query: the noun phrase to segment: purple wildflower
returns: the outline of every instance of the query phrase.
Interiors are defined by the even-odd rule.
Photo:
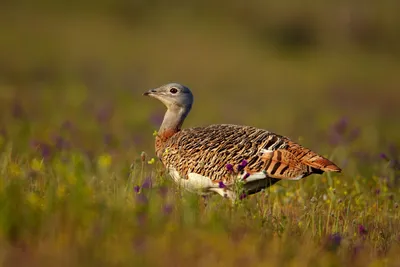
[[[219,188],[226,188],[226,186],[221,180],[219,183]]]
[[[325,246],[326,249],[331,251],[335,251],[340,247],[342,239],[342,237],[339,233],[335,233],[330,235],[329,235],[326,241]]]
[[[103,141],[106,146],[110,145],[112,143],[113,139],[113,138],[112,134],[108,133],[107,133],[103,135]]]
[[[164,198],[166,197],[168,192],[168,188],[165,186],[161,186],[158,191],[161,197]]]
[[[250,175],[250,173],[246,172],[244,176],[243,175],[243,180],[247,179]]]
[[[335,132],[341,135],[345,134],[346,131],[348,126],[348,119],[345,117],[344,117],[341,119],[333,125],[333,130],[334,128]]]
[[[362,225],[360,224],[358,227],[358,233],[362,236],[366,235],[368,232],[366,228]]]
[[[227,163],[226,168],[229,172],[232,172],[233,170],[233,165],[232,164],[228,164]]]
[[[144,181],[142,185],[143,190],[144,189],[148,189],[152,188],[152,182],[150,178],[151,177],[147,177]]]
[[[381,159],[383,159],[387,161],[391,161],[390,160],[386,154],[384,153],[382,153],[379,155]]]
[[[57,135],[53,137],[53,141],[56,148],[60,150],[62,150],[70,148],[70,143],[61,136],[59,135]]]
[[[140,186],[136,185],[135,187],[134,185],[134,191],[135,193],[139,193],[140,191]]]
[[[247,166],[248,162],[245,160],[243,160],[238,166],[238,170],[241,171],[242,170]]]
[[[332,245],[336,246],[340,246],[342,239],[341,235],[338,233],[333,233],[335,234],[331,234],[329,237],[329,241],[330,240]]]
[[[329,133],[329,137],[330,141],[331,144],[336,145],[342,143],[350,143],[354,141],[360,136],[361,132],[362,131],[358,128],[351,128],[349,127],[349,123],[347,118],[342,118],[337,122],[332,125],[331,130]]]
[[[39,152],[40,152],[41,156],[45,159],[49,159],[51,155],[51,146],[48,144],[38,141],[32,141],[31,144],[32,148],[33,148]]]
[[[172,214],[171,213],[173,210],[173,206],[169,204],[167,204],[163,206],[163,213],[166,215]]]
[[[239,197],[240,200],[242,200],[246,198],[247,196],[247,194],[245,193],[241,193]]]

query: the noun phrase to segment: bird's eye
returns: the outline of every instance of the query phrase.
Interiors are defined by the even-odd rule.
[[[170,91],[172,94],[175,94],[179,91],[175,88],[171,88]]]

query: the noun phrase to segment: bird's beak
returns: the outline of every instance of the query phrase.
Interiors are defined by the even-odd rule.
[[[151,96],[155,94],[156,93],[156,89],[151,89],[143,93],[143,96]]]

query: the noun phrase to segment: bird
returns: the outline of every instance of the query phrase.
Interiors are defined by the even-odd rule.
[[[262,129],[250,126],[230,124],[214,124],[207,126],[182,129],[182,125],[192,108],[194,100],[193,92],[187,87],[178,83],[169,83],[147,91],[142,95],[157,99],[163,103],[167,109],[160,127],[155,136],[155,154],[163,165],[166,171],[179,186],[187,190],[201,195],[218,194],[234,202],[237,200],[259,192],[281,180],[299,180],[313,174],[321,174],[325,172],[342,172],[338,166],[326,158],[284,136]]]

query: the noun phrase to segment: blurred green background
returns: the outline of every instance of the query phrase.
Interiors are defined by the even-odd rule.
[[[213,123],[233,123],[254,125],[297,138],[300,134],[307,139],[319,138],[318,134],[339,118],[345,117],[377,138],[397,139],[400,92],[400,19],[397,13],[400,7],[399,1],[326,1],[316,3],[312,1],[217,1],[102,1],[2,1],[0,11],[0,79],[1,123],[6,126],[10,112],[10,104],[22,106],[27,117],[41,119],[31,130],[34,134],[78,117],[85,123],[78,128],[90,136],[97,126],[93,121],[93,114],[107,110],[112,121],[107,130],[119,140],[147,134],[143,138],[150,141],[152,129],[158,127],[156,118],[154,125],[149,125],[149,117],[158,118],[164,109],[159,103],[142,98],[141,92],[171,81],[183,83],[193,89],[195,96],[195,106],[185,125],[189,126]],[[149,143],[137,142],[141,149],[148,148]]]
[[[195,263],[199,266],[252,265],[256,264],[314,266],[351,264],[362,267],[376,259],[376,266],[385,266],[389,258],[394,265],[400,248],[399,199],[400,140],[400,2],[395,0],[333,1],[260,1],[221,0],[217,1],[103,0],[96,1],[2,0],[0,7],[0,263],[26,264],[20,258],[28,262],[73,264],[87,266],[91,264],[152,266]],[[161,166],[146,163],[154,156],[153,131],[159,127],[165,108],[157,101],[143,97],[142,92],[169,82],[179,82],[191,88],[195,96],[195,104],[183,127],[223,123],[252,125],[285,135],[330,158],[345,170],[341,176],[314,176],[298,183],[280,183],[269,191],[252,198],[235,210],[222,200],[211,201],[206,211],[199,209],[197,196],[181,195],[161,172]],[[144,182],[145,178],[153,180],[153,188]],[[140,159],[141,151],[146,151],[146,158]]]

